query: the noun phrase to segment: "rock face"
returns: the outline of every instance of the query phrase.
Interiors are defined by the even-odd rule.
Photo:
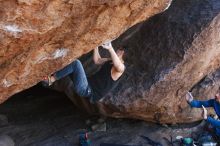
[[[185,100],[185,93],[189,90],[209,73],[215,71],[220,65],[220,37],[220,1],[215,0],[195,1],[178,0],[173,2],[169,9],[165,12],[154,17],[144,23],[140,29],[140,31],[128,39],[125,37],[120,38],[118,42],[123,42],[127,44],[129,49],[128,53],[127,62],[129,64],[126,76],[117,90],[105,98],[103,102],[104,107],[102,111],[106,114],[119,117],[129,117],[161,122],[162,123],[178,123],[194,121],[198,120],[201,116],[190,110]]]
[[[201,118],[198,110],[190,109],[185,100],[185,95],[186,91],[191,90],[196,94],[200,89],[195,88],[200,82],[205,77],[216,70],[220,67],[220,0],[196,0],[192,1],[184,0],[175,0],[167,11],[150,18],[146,21],[135,26],[130,29],[113,42],[114,47],[125,45],[127,49],[126,54],[126,59],[127,69],[118,87],[115,89],[94,106],[89,104],[86,100],[75,96],[71,89],[72,85],[68,78],[59,81],[55,86],[61,90],[63,89],[76,105],[85,108],[89,111],[96,111],[105,115],[113,117],[133,118],[162,123],[182,123],[196,121]],[[77,1],[52,1],[48,2],[38,1],[24,1],[10,1],[0,2],[1,12],[1,47],[1,77],[2,81],[1,92],[1,102],[5,101],[9,95],[24,89],[40,81],[43,76],[59,69],[81,55],[84,54],[107,39],[111,39],[116,37],[129,27],[146,18],[164,10],[169,5],[170,1],[131,1],[85,1],[81,2]],[[89,74],[94,72],[91,68],[91,59],[89,55],[83,59],[85,67]],[[206,93],[211,93],[210,90],[217,90],[217,86],[215,89],[207,89]],[[11,9],[8,9],[9,4]]]
[[[190,109],[185,100],[186,91],[193,89],[204,77],[219,68],[220,64],[220,4],[220,0],[206,0],[202,1],[196,0],[192,1],[184,0],[175,0],[167,11],[161,14],[156,15],[145,22],[134,27],[129,30],[117,39],[114,43],[115,46],[120,45],[127,45],[126,61],[127,67],[125,75],[122,79],[119,86],[105,97],[101,102],[97,103],[96,109],[104,115],[115,117],[131,118],[144,119],[142,120],[164,123],[183,123],[195,121],[201,119],[200,111],[194,109]],[[91,107],[87,104],[79,99],[71,98],[76,103],[82,107],[86,106],[91,112]],[[69,94],[69,90],[65,90],[69,97],[74,96]],[[85,67],[91,66],[85,61]],[[197,94],[196,88],[192,91]],[[205,92],[210,93],[211,88]]]
[[[1,93],[0,98],[0,103],[4,102],[10,95],[25,89],[33,85],[42,80],[43,76],[47,75],[59,69],[102,43],[108,39],[112,39],[117,37],[123,32],[133,25],[165,10],[170,4],[172,0],[110,0],[101,0],[55,0],[51,1],[37,0],[0,0],[0,66],[1,70],[0,79],[0,89]]]

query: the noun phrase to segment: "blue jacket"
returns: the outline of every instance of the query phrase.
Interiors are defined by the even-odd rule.
[[[191,106],[192,107],[201,108],[203,104],[204,107],[213,107],[215,111],[219,118],[220,116],[220,104],[214,99],[209,99],[211,100],[202,101],[194,100],[189,103]],[[215,119],[209,116],[208,115],[207,122],[209,122],[215,129],[216,135],[219,136],[220,136],[220,122],[219,120],[215,120]]]

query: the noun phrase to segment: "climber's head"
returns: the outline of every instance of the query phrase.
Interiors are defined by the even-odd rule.
[[[116,53],[121,60],[124,61],[125,59],[126,48],[123,46],[120,47],[120,48],[116,50]]]

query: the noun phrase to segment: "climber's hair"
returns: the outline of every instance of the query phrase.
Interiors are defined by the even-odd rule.
[[[124,61],[126,57],[125,58],[126,55],[127,47],[128,46],[123,45],[119,46],[117,50],[124,51],[123,58]]]
[[[119,50],[125,51],[127,47],[125,45],[121,45],[119,48]]]

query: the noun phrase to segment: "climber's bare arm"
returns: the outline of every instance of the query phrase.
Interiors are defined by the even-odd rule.
[[[125,66],[116,53],[111,44],[111,42],[109,42],[105,44],[104,43],[103,48],[104,48],[108,50],[111,56],[112,61],[115,69],[116,69],[117,72],[123,73],[125,69]]]
[[[107,61],[111,59],[109,58],[103,58],[100,56],[98,47],[94,49],[93,54],[93,60],[95,64],[99,65],[105,63]]]

